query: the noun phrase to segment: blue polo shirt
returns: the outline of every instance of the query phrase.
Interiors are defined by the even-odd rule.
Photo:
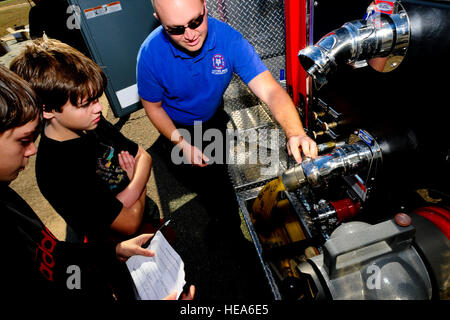
[[[137,78],[138,92],[141,98],[150,102],[162,102],[162,106],[172,120],[183,125],[193,125],[195,121],[205,121],[211,118],[221,104],[223,95],[231,80],[235,71],[246,85],[255,77],[267,69],[253,47],[240,33],[225,23],[208,16],[208,34],[202,50],[197,56],[193,57],[175,47],[161,26],[154,30],[146,39],[141,46],[137,60]]]

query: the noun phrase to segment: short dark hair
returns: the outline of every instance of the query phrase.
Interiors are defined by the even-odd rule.
[[[33,41],[11,62],[10,69],[15,72],[25,80],[29,82],[31,86],[39,97],[46,111],[53,111],[61,112],[61,108],[70,100],[71,104],[75,106],[79,105],[80,99],[87,103],[93,101],[101,96],[106,88],[107,82],[105,74],[97,64],[77,50],[66,44],[54,39],[40,38]]]
[[[37,97],[34,91],[30,87],[28,83],[6,68],[0,65],[0,134],[10,129],[21,126],[37,118],[42,119],[41,109],[37,101]]]

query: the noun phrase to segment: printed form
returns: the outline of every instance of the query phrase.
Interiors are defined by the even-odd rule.
[[[185,280],[184,263],[179,255],[170,245],[160,231],[157,231],[147,248],[155,252],[154,257],[148,257],[137,255],[130,257],[126,263],[136,287],[141,300],[162,300],[175,290],[177,293],[177,300],[179,297],[185,284]]]

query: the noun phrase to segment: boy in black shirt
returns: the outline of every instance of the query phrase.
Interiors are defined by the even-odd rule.
[[[107,299],[135,299],[131,278],[125,265],[121,262],[133,255],[153,256],[154,252],[140,247],[153,235],[145,234],[118,244],[110,242],[94,242],[86,244],[69,243],[58,241],[44,225],[32,209],[9,185],[27,165],[29,158],[37,152],[34,142],[38,135],[38,129],[42,117],[34,93],[27,83],[0,65],[0,211],[2,222],[2,230],[0,234],[2,246],[2,288],[8,299],[26,299],[26,301],[44,300],[50,304],[57,299],[70,297],[100,300]],[[183,294],[182,299],[193,299],[195,288],[191,285],[189,295]],[[175,299],[175,292],[165,299]],[[79,275],[80,283],[72,279]]]
[[[30,84],[39,97],[44,109],[45,127],[42,134],[36,161],[36,175],[39,188],[47,200],[75,231],[81,237],[86,236],[89,241],[113,237],[122,240],[140,233],[151,231],[151,223],[159,224],[160,220],[156,205],[146,198],[146,187],[151,171],[151,157],[144,149],[122,135],[114,126],[104,119],[101,113],[102,107],[98,99],[102,94],[106,86],[106,76],[98,65],[78,51],[60,41],[52,39],[37,39],[11,62],[11,69]]]
[[[38,134],[38,128],[41,118],[40,110],[35,101],[35,95],[25,82],[0,65],[0,211],[2,222],[2,266],[3,271],[2,288],[9,298],[56,298],[68,295],[77,297],[89,294],[98,298],[112,298],[114,294],[117,298],[119,293],[109,290],[109,280],[102,282],[101,277],[107,277],[105,270],[117,272],[112,280],[115,281],[121,278],[122,288],[130,285],[126,270],[116,258],[125,259],[134,254],[153,255],[153,253],[139,246],[152,236],[144,235],[117,245],[102,243],[84,245],[59,242],[42,223],[34,212],[22,198],[9,187],[9,183],[14,180],[27,164],[29,159],[37,150],[34,142]],[[81,285],[80,290],[70,290],[66,285],[69,275],[67,271],[69,266],[80,267]],[[126,290],[125,297],[134,298],[132,291]],[[92,282],[95,268],[98,268],[97,280]],[[109,266],[103,270],[102,266]]]

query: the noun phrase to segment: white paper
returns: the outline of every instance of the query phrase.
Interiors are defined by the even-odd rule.
[[[140,97],[139,97],[137,84],[128,87],[120,90],[116,92],[116,95],[118,99],[122,109],[124,109],[127,107],[140,101]]]
[[[155,252],[155,256],[151,257],[136,255],[129,258],[126,263],[134,282],[139,295],[142,300],[160,300],[166,297],[175,290],[177,293],[177,300],[182,292],[185,281],[184,263],[181,258],[177,253],[170,245],[159,230],[154,236],[148,248]]]

